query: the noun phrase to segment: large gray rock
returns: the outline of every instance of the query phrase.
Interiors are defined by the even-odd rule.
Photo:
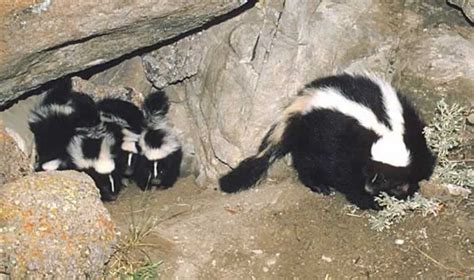
[[[244,4],[245,0],[216,1],[208,0],[175,1],[169,0],[126,0],[99,2],[91,0],[75,1],[71,0],[59,1],[42,0],[31,6],[32,1],[15,1],[11,4],[0,4],[0,104],[13,99],[23,92],[33,89],[50,80],[106,62],[141,48],[153,45],[199,27],[219,16],[227,13]]]
[[[414,1],[407,4],[404,12],[403,23],[400,27],[400,42],[394,63],[395,73],[393,83],[404,92],[411,93],[412,99],[423,115],[429,120],[433,115],[436,102],[445,97],[451,102],[461,103],[467,107],[471,106],[470,100],[474,100],[474,47],[474,34],[470,25],[459,16],[455,10],[447,6],[439,6],[435,3]]]
[[[456,11],[446,5],[417,0],[404,2],[396,1],[389,2],[371,0],[357,1],[311,1],[277,0],[259,2],[255,7],[233,19],[153,52],[143,57],[149,79],[156,87],[165,88],[170,96],[181,96],[180,106],[187,107],[173,116],[176,126],[193,145],[202,181],[206,178],[214,179],[244,158],[255,152],[261,139],[277,115],[304,84],[318,77],[343,71],[369,70],[392,82],[421,103],[428,99],[426,111],[432,110],[434,102],[444,95],[438,92],[438,86],[442,85],[446,89],[445,94],[467,96],[472,93],[472,50],[472,31],[467,23],[458,16]]]
[[[148,81],[146,76],[144,67],[142,60],[139,56],[135,56],[135,57],[125,60],[118,64],[102,72],[100,72],[92,76],[88,81],[89,81],[97,85],[103,85],[129,88],[146,95],[150,92],[152,88],[152,84]]]
[[[448,0],[447,2],[460,8],[463,12],[466,17],[472,22],[474,22],[474,1],[472,0]]]
[[[195,152],[200,165],[201,177],[217,178],[218,174],[225,172],[229,166],[235,166],[242,158],[255,152],[261,138],[282,108],[303,85],[316,77],[347,69],[365,68],[383,74],[388,73],[392,51],[397,46],[397,25],[400,17],[396,15],[404,8],[399,4],[385,5],[375,1],[342,2],[336,1],[265,1],[240,16],[166,48],[160,49],[143,58],[151,81],[158,87],[186,80],[183,84],[188,117],[179,117],[193,121],[175,125],[188,133],[188,137],[193,140]],[[171,97],[177,87],[166,89]],[[166,71],[167,67],[175,70]]]
[[[116,243],[115,225],[111,220],[108,212],[102,204],[98,190],[91,178],[84,174],[74,171],[37,173],[4,185],[0,189],[0,263],[2,267],[2,273],[6,273],[12,279],[100,279],[105,263],[113,252],[113,247]]]

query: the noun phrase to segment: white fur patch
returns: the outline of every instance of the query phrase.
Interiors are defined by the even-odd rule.
[[[72,139],[67,149],[68,152],[71,156],[73,162],[77,167],[81,169],[85,169],[94,168],[97,173],[104,174],[110,174],[115,168],[115,163],[111,151],[112,146],[116,143],[114,139],[111,135],[105,135],[102,140],[99,154],[97,159],[91,159],[85,158],[82,149],[83,135],[75,135]]]
[[[122,132],[124,136],[123,136],[121,148],[122,150],[136,154],[138,153],[138,150],[136,146],[137,145],[140,138],[140,134],[137,134],[125,128],[123,128],[121,132]]]
[[[35,123],[43,120],[53,115],[62,115],[67,116],[71,115],[74,111],[73,107],[69,105],[65,104],[66,105],[54,104],[48,104],[50,105],[41,106],[35,109],[29,117],[28,120],[29,123]]]
[[[311,88],[305,89],[305,94],[311,96],[310,102],[311,106],[306,106],[303,114],[309,113],[311,110],[326,109],[336,111],[356,119],[362,126],[375,132],[381,138],[371,147],[371,156],[373,160],[394,166],[401,167],[407,166],[411,162],[410,154],[403,140],[404,130],[403,108],[393,87],[384,81],[371,74],[364,74],[380,87],[385,111],[392,129],[381,123],[370,108],[347,98],[336,88]]]
[[[52,171],[56,170],[60,167],[63,162],[59,159],[55,159],[42,164],[41,166],[44,171]]]
[[[371,150],[371,155],[373,160],[391,165],[397,167],[404,167],[410,164],[410,153],[407,149],[404,143],[402,134],[391,133],[380,138],[372,145]]]
[[[142,150],[142,154],[149,160],[153,161],[165,158],[166,157],[180,148],[180,144],[176,136],[170,133],[170,131],[166,130],[166,133],[163,139],[163,144],[158,148],[153,148],[147,145],[144,139],[147,131],[144,131],[140,137],[139,144]]]
[[[367,107],[361,104],[346,98],[337,88],[318,88],[314,89],[310,88],[305,91],[312,96],[310,101],[311,105],[306,110],[301,113],[305,114],[308,113],[312,110],[325,109],[336,111],[355,119],[364,127],[373,131],[377,134],[381,136],[389,133],[390,131],[385,125],[379,122],[375,114]]]
[[[136,154],[138,153],[138,150],[136,146],[137,142],[134,142],[124,141],[121,146],[121,148],[124,152],[125,151]]]

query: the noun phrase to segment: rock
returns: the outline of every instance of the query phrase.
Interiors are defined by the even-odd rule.
[[[0,190],[0,263],[5,266],[5,272],[13,279],[95,279],[100,278],[104,265],[112,253],[112,247],[116,242],[115,226],[100,199],[100,195],[91,178],[84,174],[74,171],[36,173],[5,185]]]
[[[104,98],[117,98],[129,101],[140,107],[144,101],[144,97],[142,93],[137,91],[133,88],[129,87],[118,86],[108,85],[98,85],[92,82],[82,79],[79,77],[73,77],[72,81],[73,83],[73,90],[90,95],[96,102]]]
[[[467,120],[470,125],[474,125],[474,113],[472,114],[470,114],[467,119]]]
[[[472,23],[474,23],[474,1],[472,0],[448,0],[448,4],[449,3],[458,7],[462,10],[464,14],[471,22]]]
[[[404,92],[410,94],[415,104],[428,121],[433,116],[435,105],[443,96],[451,103],[460,103],[469,107],[469,101],[474,99],[474,70],[472,66],[474,62],[474,34],[470,25],[460,18],[447,6],[439,6],[435,3],[425,2],[421,5],[417,1],[406,7],[404,20],[400,32],[400,43],[394,64],[395,71],[394,78],[394,84]]]
[[[438,182],[426,181],[421,181],[420,184],[420,191],[422,195],[428,197],[432,197],[442,199],[448,199],[454,197],[461,197],[466,199],[471,193],[471,189],[451,184],[443,184]]]
[[[195,36],[190,36],[180,40],[177,42],[167,46],[165,46],[156,51],[143,55],[143,61],[148,73],[148,77],[155,87],[160,88],[182,81],[196,75],[202,59],[201,44],[195,44],[197,40]]]
[[[106,85],[110,86],[130,88],[145,95],[151,92],[152,84],[148,81],[145,75],[145,70],[141,58],[137,56],[134,57],[126,60],[102,72],[100,72],[92,76],[88,81],[89,81],[97,85]]]
[[[385,78],[414,99],[416,104],[426,113],[433,112],[433,104],[442,96],[447,95],[460,102],[468,101],[473,87],[472,66],[472,28],[448,6],[419,0],[403,2],[357,1],[289,1],[279,0],[260,2],[254,7],[234,18],[170,45],[143,56],[148,78],[157,87],[164,87],[170,96],[184,95],[187,117],[181,116],[174,121],[177,128],[185,132],[184,138],[191,139],[199,166],[200,178],[216,179],[219,175],[234,167],[244,158],[255,153],[263,136],[275,118],[303,85],[318,77],[345,71],[369,70]]]
[[[32,172],[32,168],[30,164],[30,161],[25,153],[21,150],[16,141],[9,134],[13,132],[8,133],[8,129],[4,127],[2,123],[0,123],[0,190],[2,185],[8,182],[11,182],[28,174]]]
[[[15,104],[9,108],[4,111],[0,112],[0,119],[3,123],[7,131],[11,136],[14,135],[13,137],[21,151],[29,157],[34,155],[33,148],[34,150],[34,137],[28,126],[28,118],[32,109],[39,104],[43,97],[42,93],[41,95],[34,95],[27,98]]]
[[[40,0],[42,1],[15,1],[11,4],[0,4],[0,82],[0,105],[14,99],[22,93],[36,88],[46,82],[120,57],[141,48],[152,46],[197,28],[245,4],[246,0],[214,1],[209,0],[173,1],[154,1],[126,0],[103,2],[99,3],[93,0],[75,1],[70,0],[60,1]]]
[[[176,128],[189,132],[200,167],[200,176],[214,179],[244,158],[255,152],[262,137],[280,111],[304,84],[317,77],[346,69],[368,69],[389,77],[391,55],[398,41],[398,25],[402,5],[396,3],[388,5],[372,1],[363,1],[358,3],[335,1],[295,1],[266,1],[238,16],[178,42],[166,49],[161,48],[144,57],[148,77],[158,88],[184,80],[183,85],[188,117],[182,119],[191,120],[185,124],[177,122]],[[165,88],[170,96],[177,95],[174,91],[177,87]]]

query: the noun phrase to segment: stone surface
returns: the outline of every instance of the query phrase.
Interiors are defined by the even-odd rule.
[[[474,22],[474,1],[472,0],[448,0],[448,4],[449,3],[458,7],[462,10],[465,16],[472,22]]]
[[[199,27],[219,16],[227,13],[244,4],[245,0],[216,1],[208,0],[204,1],[136,0],[127,0],[99,2],[93,0],[75,1],[70,0],[60,1],[40,0],[42,1],[15,1],[10,4],[1,3],[0,10],[0,97],[0,104],[13,99],[23,92],[33,89],[46,82],[77,71],[112,60],[141,48],[153,45]]]
[[[28,117],[32,109],[39,104],[43,97],[42,93],[40,95],[34,95],[27,98],[18,102],[9,108],[4,111],[0,112],[0,120],[4,123],[5,127],[10,134],[15,135],[14,140],[17,142],[19,149],[29,157],[34,155],[34,137],[28,126]]]
[[[184,79],[183,85],[188,117],[193,123],[175,124],[179,128],[182,124],[192,140],[200,168],[200,176],[215,179],[221,173],[236,165],[242,158],[255,152],[259,141],[281,109],[302,85],[317,77],[346,69],[365,68],[385,74],[390,66],[391,52],[397,42],[398,20],[397,11],[401,10],[401,5],[386,6],[369,1],[354,3],[307,1],[265,1],[240,16],[195,35],[193,39],[181,40],[171,47],[173,51],[160,49],[144,57],[149,79],[158,87],[162,87],[165,80],[172,84]],[[191,64],[184,67],[184,74],[161,71],[163,65],[174,61],[170,69],[181,69],[183,59]],[[174,93],[174,88],[166,89],[171,97]],[[166,79],[161,79],[165,73]],[[176,58],[169,58],[170,54]]]
[[[71,171],[37,173],[5,185],[0,190],[0,262],[3,266],[2,270],[13,279],[97,279],[101,275],[104,264],[112,254],[112,247],[116,241],[115,226],[100,199],[100,195],[91,178],[82,173]]]
[[[106,85],[110,86],[130,88],[145,95],[151,92],[152,84],[148,81],[145,75],[145,71],[144,66],[140,57],[136,56],[126,60],[102,72],[99,72],[87,80],[97,85]]]
[[[15,140],[11,137],[12,131],[8,132],[8,128],[5,128],[0,121],[0,186],[8,182],[10,182],[22,177],[32,172],[31,162],[27,156],[20,148]]]
[[[474,67],[474,34],[471,26],[457,15],[455,10],[445,6],[441,6],[428,2],[413,1],[415,3],[408,4],[404,12],[404,19],[401,26],[399,50],[394,61],[394,84],[403,91],[410,93],[413,100],[421,112],[429,120],[433,114],[436,102],[444,96],[452,103],[456,102],[468,107],[470,106],[470,100],[474,100]]]
[[[144,95],[140,92],[135,89],[136,88],[129,87],[110,85],[104,85],[96,84],[87,80],[85,80],[79,77],[73,77],[73,90],[89,95],[96,101],[109,97],[113,98],[117,98],[129,101],[140,107],[144,100]]]
[[[369,70],[383,77],[413,97],[416,103],[428,117],[438,99],[445,95],[462,103],[470,98],[473,79],[472,27],[460,17],[457,11],[441,1],[425,1],[417,0],[402,2],[396,1],[388,2],[367,0],[354,2],[340,1],[305,1],[280,0],[260,2],[254,7],[239,16],[153,52],[143,57],[149,79],[156,87],[165,88],[170,97],[183,100],[180,106],[186,106],[176,118],[176,127],[185,132],[183,136],[193,143],[201,182],[208,178],[214,179],[244,158],[255,152],[261,139],[277,115],[304,84],[318,77],[343,71]]]
[[[203,47],[201,42],[194,42],[199,40],[194,36],[190,36],[182,39],[175,43],[161,48],[157,51],[146,54],[143,57],[143,61],[148,73],[149,73],[148,77],[153,83],[155,87],[162,88],[168,85],[183,81],[197,74],[199,66],[203,57],[202,56],[201,48]]]

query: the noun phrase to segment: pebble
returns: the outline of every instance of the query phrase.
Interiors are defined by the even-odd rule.
[[[324,261],[328,262],[332,262],[333,261],[332,258],[322,255],[321,259]]]
[[[402,239],[396,239],[395,242],[395,244],[399,245],[403,245],[404,244],[404,240]]]
[[[467,120],[470,125],[474,125],[474,113],[472,114],[470,114],[467,119]]]

